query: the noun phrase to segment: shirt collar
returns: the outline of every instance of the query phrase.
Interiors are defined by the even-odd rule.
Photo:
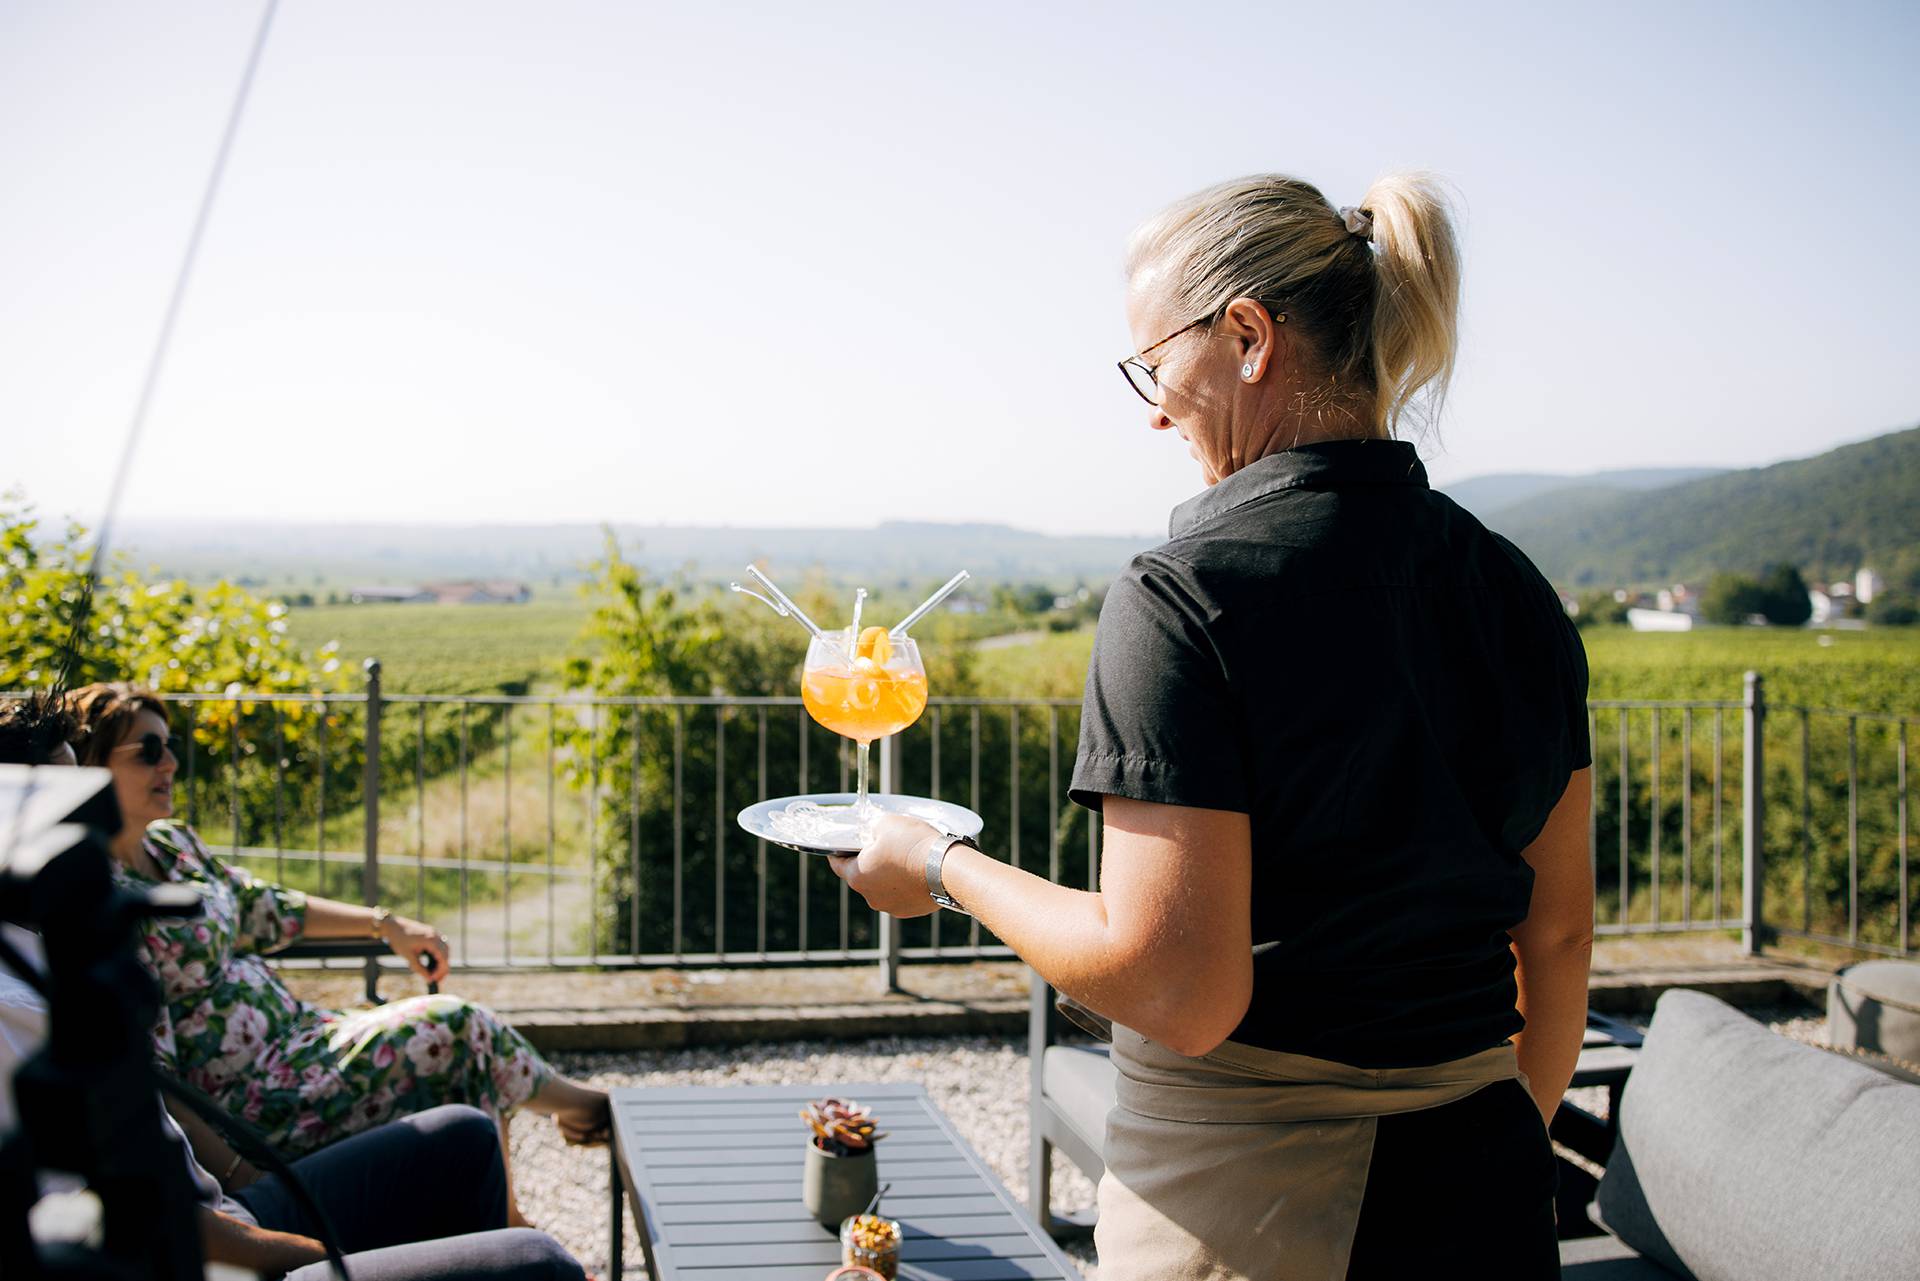
[[[1169,519],[1169,537],[1180,537],[1235,509],[1286,489],[1330,490],[1399,485],[1428,488],[1428,477],[1414,446],[1410,442],[1387,440],[1341,440],[1311,443],[1269,455],[1250,464],[1174,508]]]

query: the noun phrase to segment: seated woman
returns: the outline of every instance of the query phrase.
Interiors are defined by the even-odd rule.
[[[503,1156],[507,1155],[505,1119],[522,1106],[553,1116],[569,1143],[603,1140],[609,1119],[607,1095],[561,1076],[514,1030],[487,1009],[451,995],[420,996],[350,1013],[319,1008],[296,999],[261,957],[295,938],[379,937],[427,979],[441,978],[449,961],[446,940],[427,925],[374,908],[338,902],[268,884],[215,859],[188,825],[171,821],[176,758],[163,703],[151,692],[127,683],[91,685],[73,694],[79,763],[110,769],[125,825],[112,844],[117,876],[136,888],[155,881],[187,884],[203,897],[198,918],[149,920],[141,956],[162,987],[164,1015],[155,1035],[160,1064],[211,1095],[290,1153],[304,1154],[402,1115],[453,1102],[477,1106],[501,1123]],[[509,1223],[524,1225],[509,1179]]]

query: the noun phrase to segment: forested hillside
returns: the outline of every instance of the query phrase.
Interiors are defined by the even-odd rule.
[[[1717,572],[1757,573],[1776,562],[1796,565],[1812,580],[1849,576],[1861,565],[1870,565],[1896,584],[1920,571],[1920,427],[1849,445],[1812,458],[1714,476],[1648,492],[1587,488],[1559,489],[1483,515],[1486,523],[1519,543],[1553,581],[1571,587],[1703,580]]]

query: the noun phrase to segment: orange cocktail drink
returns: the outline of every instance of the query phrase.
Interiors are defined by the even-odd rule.
[[[930,690],[916,644],[911,638],[891,636],[886,628],[870,627],[856,634],[850,627],[837,641],[823,634],[809,647],[802,674],[802,701],[812,718],[827,729],[856,743],[857,789],[854,810],[864,820],[874,813],[867,790],[869,748],[872,742],[899,732],[917,721],[927,705]]]
[[[881,627],[866,628],[855,644],[851,662],[832,660],[803,670],[802,699],[811,716],[826,729],[863,744],[900,732],[918,720],[928,701],[928,684],[916,656],[903,652],[913,642],[893,643]]]

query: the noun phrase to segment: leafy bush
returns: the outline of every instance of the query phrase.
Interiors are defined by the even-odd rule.
[[[1810,620],[1812,607],[1807,585],[1796,567],[1782,564],[1770,567],[1759,581],[1730,573],[1715,574],[1702,594],[1702,612],[1707,621],[1730,625],[1742,624],[1755,616],[1763,617],[1770,625],[1799,626]]]

